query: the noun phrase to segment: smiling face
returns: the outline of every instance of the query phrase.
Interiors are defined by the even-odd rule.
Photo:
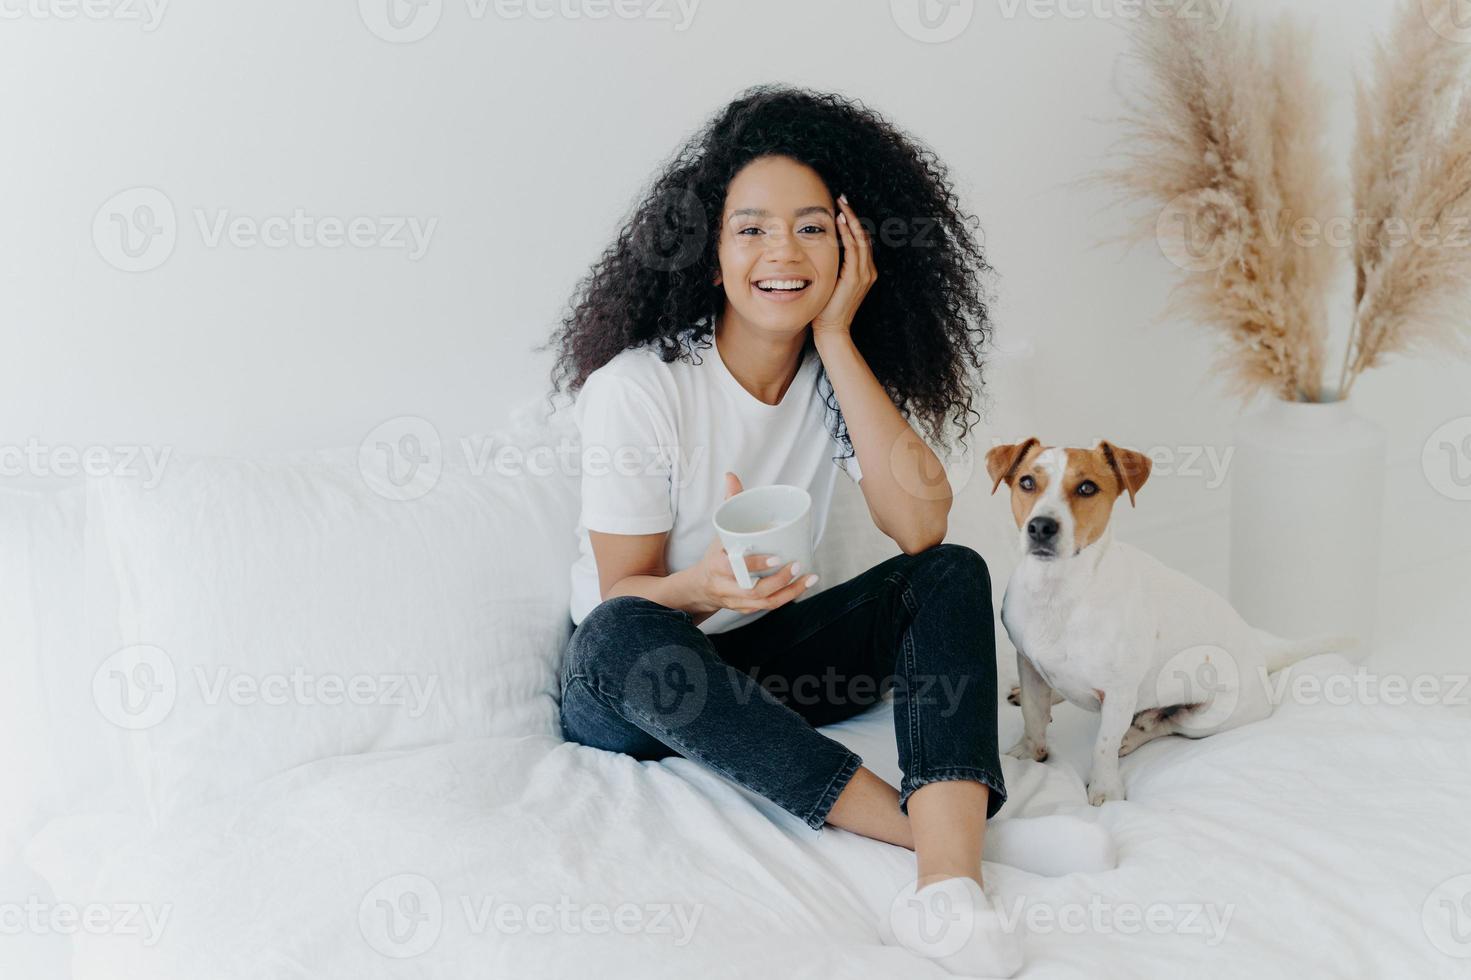
[[[1044,447],[1034,438],[1024,443],[994,447],[987,454],[988,473],[994,478],[993,491],[1004,481],[1012,490],[1012,506],[1025,554],[1046,561],[1075,556],[1104,535],[1116,499],[1127,491],[1131,504],[1148,477],[1151,466],[1148,456],[1103,442],[1093,449]]]
[[[747,325],[759,330],[788,334],[802,332],[825,307],[835,288],[839,271],[839,250],[833,197],[816,171],[787,157],[764,157],[751,162],[738,173],[728,187],[718,244],[719,270],[716,281],[726,294],[726,319],[736,315]]]

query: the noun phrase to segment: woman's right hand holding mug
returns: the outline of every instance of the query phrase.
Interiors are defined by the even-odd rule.
[[[710,613],[727,608],[743,613],[773,609],[794,600],[819,579],[816,574],[803,575],[800,567],[794,562],[756,581],[753,588],[743,589],[736,578],[726,551],[717,535],[698,564],[689,569],[696,609],[699,613]],[[764,554],[745,555],[746,568],[751,572],[762,571],[780,566],[780,557]],[[727,472],[725,500],[741,492],[743,488],[738,476]]]

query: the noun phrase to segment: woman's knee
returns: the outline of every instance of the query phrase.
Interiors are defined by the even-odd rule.
[[[957,592],[963,595],[981,594],[989,605],[991,594],[991,578],[987,562],[975,549],[962,544],[945,542],[911,556],[911,582],[917,581],[924,587],[945,591]]]
[[[688,615],[641,596],[624,596],[611,597],[592,609],[577,627],[569,643],[565,673],[569,676],[579,676],[607,681],[621,682],[649,650],[681,642],[688,638],[689,631],[697,629]]]
[[[941,623],[946,639],[937,643],[935,648],[915,652],[924,662],[947,662],[952,651],[965,650],[967,669],[975,667],[985,674],[995,674],[994,616],[989,569],[983,557],[972,548],[959,544],[943,543],[913,556],[907,580],[915,608],[929,610],[934,622]]]

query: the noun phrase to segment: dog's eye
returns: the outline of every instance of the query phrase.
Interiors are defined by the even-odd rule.
[[[1097,485],[1091,481],[1083,481],[1078,487],[1076,492],[1079,496],[1090,497],[1098,493],[1099,489]]]
[[[1023,491],[1030,492],[1035,489],[1035,481],[1029,474],[1020,478],[1018,485]]]

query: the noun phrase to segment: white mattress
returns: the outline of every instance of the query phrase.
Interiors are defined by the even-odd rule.
[[[79,980],[245,978],[485,977],[941,977],[939,967],[879,943],[874,919],[914,871],[913,853],[835,830],[814,833],[784,812],[681,759],[649,764],[544,737],[479,739],[419,750],[337,758],[292,769],[249,794],[210,805],[174,834],[136,839],[104,859],[96,855],[97,826],[75,818],[56,822],[33,843],[29,856],[65,901],[145,903],[169,916],[155,945],[138,935],[77,935],[74,972]],[[1129,799],[1094,812],[1083,801],[1081,779],[1097,717],[1058,706],[1053,759],[1045,765],[1005,760],[1012,799],[997,820],[1060,810],[1102,820],[1120,845],[1115,871],[1046,878],[988,862],[987,886],[1007,914],[1020,910],[1029,923],[1025,977],[1465,977],[1471,964],[1437,950],[1425,918],[1436,886],[1471,869],[1471,716],[1462,709],[1285,704],[1266,722],[1201,741],[1162,739],[1123,761]],[[898,777],[886,707],[831,730],[888,779]],[[419,895],[420,926],[386,942],[379,898],[396,902],[407,884]],[[1295,670],[1323,674],[1354,669],[1339,657],[1318,657]],[[480,917],[505,902],[535,924]],[[1020,730],[1019,712],[1007,706],[1002,713],[1005,746]],[[598,907],[626,917],[596,934]]]

